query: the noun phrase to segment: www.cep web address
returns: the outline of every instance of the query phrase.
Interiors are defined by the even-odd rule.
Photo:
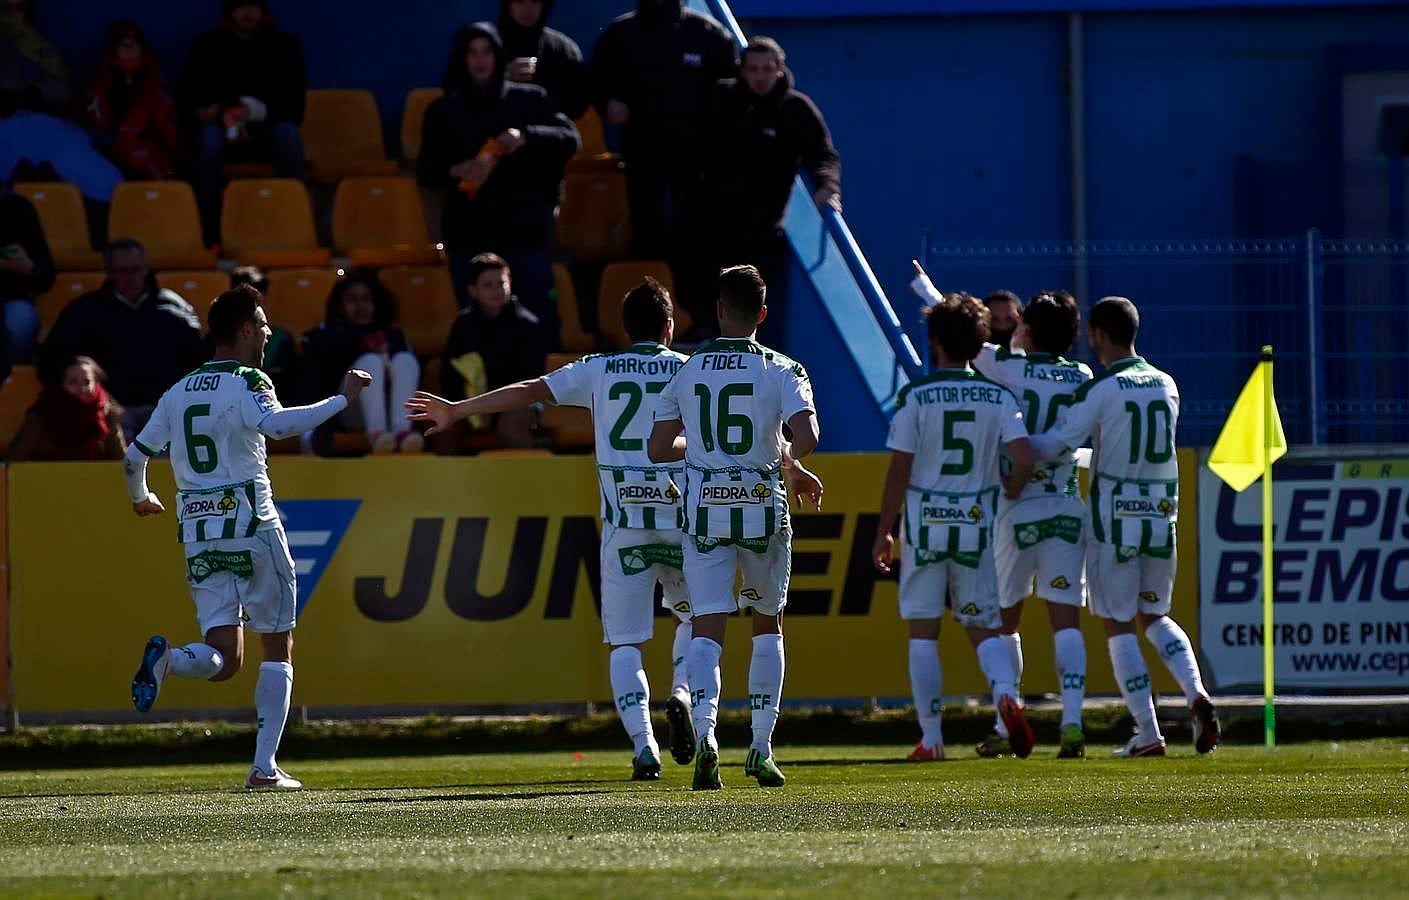
[[[1409,652],[1378,652],[1369,654],[1353,653],[1317,653],[1292,655],[1293,670],[1299,672],[1316,672],[1320,671],[1409,673]]]

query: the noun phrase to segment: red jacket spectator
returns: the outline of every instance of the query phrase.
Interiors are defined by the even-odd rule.
[[[28,412],[11,444],[10,461],[67,461],[120,459],[127,452],[121,425],[123,410],[108,394],[102,384],[104,373],[93,359],[83,356],[72,357],[57,375],[45,384],[41,395]]]
[[[175,104],[164,87],[157,63],[136,23],[121,19],[108,28],[105,57],[94,75],[85,112],[87,123],[97,134],[97,142],[129,178],[159,180],[173,177],[178,140]]]

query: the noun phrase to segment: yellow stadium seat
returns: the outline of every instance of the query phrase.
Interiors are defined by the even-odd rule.
[[[63,182],[22,182],[14,185],[15,192],[29,199],[37,211],[48,246],[58,270],[62,272],[95,270],[103,268],[102,256],[91,248],[85,210],[82,198],[76,186]]]
[[[560,332],[560,342],[565,349],[571,351],[586,352],[595,348],[595,337],[584,330],[581,323],[581,317],[574,284],[569,270],[562,263],[553,263],[556,299],[561,323]]]
[[[401,157],[404,164],[413,167],[419,155],[425,111],[433,101],[443,96],[443,88],[416,88],[408,92],[404,105],[400,129]]]
[[[332,180],[352,175],[390,175],[397,171],[397,163],[386,156],[381,119],[374,96],[368,90],[309,90],[306,95],[306,108],[301,130],[310,175],[315,178]]]
[[[443,354],[452,327],[459,311],[448,269],[442,266],[403,266],[383,269],[379,276],[380,281],[396,297],[399,313],[399,323],[414,351],[421,357],[437,357]]]
[[[443,361],[440,356],[427,358],[422,364],[420,389],[439,395],[442,390],[440,379]]]
[[[602,119],[594,107],[589,107],[585,113],[575,122],[581,141],[581,145],[575,159],[592,159],[608,153]]]
[[[53,286],[46,292],[37,298],[35,305],[41,321],[41,338],[46,335],[65,307],[77,297],[100,288],[106,279],[104,272],[64,272],[59,274]]]
[[[333,242],[337,251],[348,256],[353,267],[375,267],[405,265],[429,265],[441,262],[439,251],[430,244],[419,194],[414,181],[396,177],[347,177],[339,183],[334,199],[333,220]]]
[[[218,295],[230,288],[230,275],[220,270],[216,270],[165,271],[158,274],[159,287],[173,291],[178,294],[194,308],[201,323],[205,324],[210,306]]]
[[[555,451],[564,452],[591,450],[594,442],[593,424],[590,412],[586,408],[561,406],[545,404],[540,421],[541,428],[551,432]],[[580,354],[550,353],[545,362],[545,372],[552,372],[580,358]]]
[[[267,273],[269,283],[266,299],[266,313],[270,320],[291,332],[296,338],[324,321],[327,299],[337,281],[337,274],[331,269],[276,269]]]
[[[178,268],[191,269],[215,267],[217,257],[202,244],[200,220],[193,191],[187,183],[174,181],[135,181],[119,183],[114,191],[109,216],[109,234],[111,239],[126,237],[135,238],[145,246],[148,265],[155,270]]]
[[[34,366],[19,365],[14,367],[8,379],[0,388],[0,456],[8,454],[11,442],[23,421],[27,412],[38,397],[41,390],[41,386]]]
[[[296,179],[246,179],[231,182],[225,191],[221,222],[222,249],[225,255],[236,258],[241,264],[264,268],[285,267],[317,267],[329,265],[332,251],[318,246],[309,199],[305,186]]]
[[[628,255],[632,236],[624,171],[619,164],[609,170],[569,171],[566,176],[565,198],[560,210],[557,235],[559,249],[578,260],[620,259]]]
[[[611,347],[626,347],[631,341],[622,322],[621,305],[625,294],[640,284],[647,275],[661,282],[674,299],[675,295],[673,276],[668,265],[662,261],[633,261],[610,263],[603,269],[598,294],[598,325],[601,336]]]

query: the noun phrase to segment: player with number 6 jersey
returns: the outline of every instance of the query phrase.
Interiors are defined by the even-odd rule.
[[[146,482],[147,460],[169,449],[177,489],[176,512],[179,540],[184,544],[187,576],[204,640],[175,648],[161,635],[149,638],[131,687],[134,706],[142,713],[152,709],[167,675],[221,681],[234,677],[243,664],[243,627],[259,635],[264,658],[254,692],[258,726],[255,759],[245,783],[248,789],[296,790],[302,785],[278,767],[275,756],[288,714],[293,677],[291,654],[297,607],[294,565],[274,502],[267,466],[266,436],[281,440],[309,431],[341,412],[371,382],[366,372],[348,371],[341,394],[308,407],[282,408],[269,378],[258,369],[270,332],[258,291],[246,284],[218,296],[209,310],[209,328],[216,356],[166,392],[124,458],[127,487],[138,517],[161,514],[165,509]]]
[[[1149,677],[1135,634],[1136,620],[1186,694],[1194,722],[1196,750],[1205,754],[1216,747],[1221,737],[1218,718],[1203,684],[1192,645],[1184,631],[1169,617],[1176,566],[1176,529],[1179,501],[1178,467],[1175,450],[1180,400],[1174,380],[1135,353],[1134,340],[1139,328],[1139,312],[1127,298],[1107,297],[1092,308],[1088,330],[1091,344],[1106,372],[1077,390],[1074,404],[1064,409],[1049,432],[1033,437],[1034,450],[1044,459],[1066,454],[1090,438],[1094,451],[1089,502],[1091,529],[1087,557],[1092,612],[1104,620],[1113,667],[1123,695],[1136,721],[1136,733],[1117,756],[1164,755],[1166,746],[1155,716]]]

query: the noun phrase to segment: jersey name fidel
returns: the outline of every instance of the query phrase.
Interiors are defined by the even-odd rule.
[[[178,493],[176,510],[180,540],[187,543],[249,537],[263,529],[280,526],[268,473],[265,439],[258,426],[268,415],[281,409],[271,381],[262,371],[229,361],[216,361],[198,368],[163,394],[149,420],[134,441],[143,454],[154,457],[168,447]]]
[[[986,344],[973,364],[975,369],[988,378],[1010,389],[1018,399],[1030,434],[1039,434],[1051,429],[1062,409],[1073,404],[1076,391],[1094,376],[1087,365],[1047,353],[1010,351],[997,345]],[[1068,453],[1057,459],[1038,462],[1031,481],[1024,487],[1022,498],[1078,493],[1077,467],[1072,454]]]
[[[589,408],[593,418],[603,520],[620,528],[679,529],[683,521],[679,486],[684,466],[651,463],[646,448],[662,393],[687,357],[656,343],[638,343],[618,353],[589,356],[542,376],[557,405]]]

